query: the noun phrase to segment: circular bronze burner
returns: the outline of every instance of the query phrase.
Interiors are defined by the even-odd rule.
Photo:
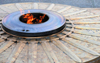
[[[40,10],[35,9],[34,10],[30,10],[30,12],[29,14],[28,10],[24,10],[25,13],[23,15],[19,13],[21,12],[19,11],[15,12],[10,14],[3,19],[2,23],[2,27],[5,32],[10,34],[14,36],[27,37],[38,37],[47,36],[57,33],[61,31],[65,28],[65,21],[66,21],[64,17],[61,15],[57,13],[52,11],[42,10],[38,9]],[[41,22],[39,21],[42,20]]]
[[[46,14],[40,13],[29,13],[21,15],[21,17],[19,18],[21,22],[29,24],[36,24],[43,23],[49,20],[49,18]]]

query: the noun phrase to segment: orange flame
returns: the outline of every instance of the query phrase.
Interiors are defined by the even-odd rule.
[[[30,10],[28,10],[28,13],[30,13]]]
[[[24,13],[23,9],[20,9],[20,14],[23,15]]]
[[[25,20],[26,22],[27,20],[27,24],[33,24],[34,19],[36,22],[34,23],[42,23],[43,20],[45,16],[45,13],[43,16],[39,16],[39,19],[37,19],[37,18],[33,16],[33,13],[32,15],[28,9],[28,13],[26,15],[25,13],[24,15],[21,10],[21,15],[22,13],[23,15],[23,17]]]
[[[41,23],[45,16],[45,13],[42,17],[41,15],[40,18],[39,23]]]

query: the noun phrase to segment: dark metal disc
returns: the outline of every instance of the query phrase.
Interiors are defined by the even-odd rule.
[[[51,35],[57,33],[61,31],[65,28],[65,18],[61,15],[57,13],[52,11],[42,10],[38,9],[40,10],[36,9],[32,9],[31,8],[30,13],[41,13],[45,14],[49,17],[48,21],[44,22],[45,23],[35,24],[28,24],[21,22],[19,18],[20,18],[21,14],[20,15],[20,11],[15,12],[8,15],[2,20],[2,27],[4,31],[10,34],[15,36],[28,37],[39,37]],[[29,13],[28,12],[28,10],[24,10],[25,14]]]

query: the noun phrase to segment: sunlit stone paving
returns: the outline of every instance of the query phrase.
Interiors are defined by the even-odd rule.
[[[31,2],[29,3],[16,3],[0,5],[0,63],[86,63],[99,63],[100,61],[100,10],[98,9],[93,9],[73,7],[73,6],[59,4],[47,3],[39,3]],[[1,26],[2,20],[5,16],[13,12],[18,11],[21,9],[23,10],[30,9],[42,9],[54,11],[59,13],[65,17],[66,19],[66,29],[61,32],[57,34],[50,36],[46,37],[29,39],[27,38],[23,38],[12,36],[4,32],[3,31]]]

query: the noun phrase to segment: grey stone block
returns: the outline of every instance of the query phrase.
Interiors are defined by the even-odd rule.
[[[100,8],[100,0],[92,0],[94,1],[94,5],[96,8]]]
[[[74,6],[83,8],[87,8],[100,7],[100,3],[99,5],[100,1],[100,0],[0,0],[0,4],[14,3],[25,2],[40,2],[38,1],[46,3],[51,3],[64,4]]]

